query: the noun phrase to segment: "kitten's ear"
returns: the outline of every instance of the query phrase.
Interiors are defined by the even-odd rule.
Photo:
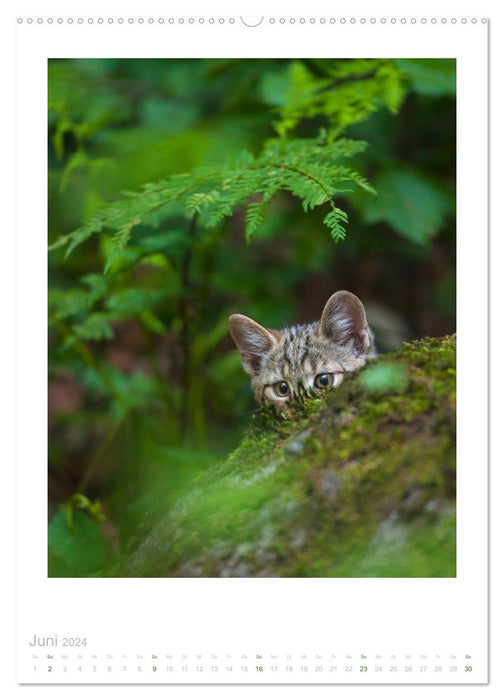
[[[339,291],[331,296],[324,307],[319,327],[319,332],[334,342],[341,345],[352,344],[358,353],[368,352],[374,348],[373,335],[368,325],[363,304],[355,295],[347,291]]]
[[[260,368],[262,358],[269,353],[279,340],[280,332],[265,328],[251,318],[241,314],[234,314],[229,317],[229,331],[242,357],[242,364],[245,371],[251,376],[257,373]]]

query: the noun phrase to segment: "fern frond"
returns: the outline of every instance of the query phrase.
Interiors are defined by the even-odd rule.
[[[381,106],[386,106],[393,114],[397,111],[404,98],[406,77],[394,59],[351,59],[349,60],[337,60],[327,71],[327,77],[323,78],[314,74],[301,62],[293,62],[290,77],[292,88],[281,111],[281,117],[275,124],[278,134],[284,137],[293,132],[301,121],[322,117],[327,120],[329,139],[341,135],[348,125],[363,121]]]
[[[264,218],[264,216],[269,205],[275,194],[274,190],[271,190],[263,194],[262,200],[256,202],[252,202],[248,205],[245,217],[246,224],[245,229],[246,242],[249,244],[252,236],[259,228]]]
[[[332,238],[336,241],[344,239],[346,234],[345,230],[345,226],[348,222],[348,215],[340,209],[332,205],[332,209],[326,216],[322,222],[329,228]]]
[[[193,215],[196,213],[200,214],[202,210],[208,207],[219,199],[220,195],[219,190],[211,190],[210,192],[202,193],[198,192],[191,195],[186,201],[185,208],[188,214]]]
[[[231,216],[238,207],[247,206],[245,235],[248,243],[263,220],[269,202],[281,191],[286,191],[299,199],[305,212],[332,201],[335,195],[345,194],[354,185],[374,194],[374,190],[361,174],[341,164],[341,160],[350,158],[366,148],[366,142],[341,139],[328,140],[323,132],[314,139],[271,139],[265,143],[263,150],[257,157],[245,151],[233,163],[220,169],[206,170],[201,168],[192,174],[179,174],[145,185],[137,192],[125,192],[123,198],[94,213],[86,223],[74,232],[57,240],[50,249],[67,245],[66,256],[94,234],[112,234],[106,246],[105,272],[109,272],[113,266],[120,265],[135,226],[155,228],[168,218],[201,215],[200,221],[202,228],[214,228]],[[342,237],[340,229],[346,221],[339,214],[334,220],[330,218],[330,225],[335,241]],[[260,195],[261,201],[250,201]]]

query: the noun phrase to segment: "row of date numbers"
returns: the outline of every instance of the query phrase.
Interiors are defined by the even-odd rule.
[[[425,665],[418,666],[408,665],[401,667],[397,665],[385,666],[380,665],[370,666],[364,665],[356,666],[348,665],[341,667],[332,665],[328,668],[318,665],[311,667],[304,665],[297,667],[289,665],[283,667],[275,666],[264,666],[260,665],[255,667],[239,666],[240,673],[254,672],[258,673],[297,672],[305,673],[312,672],[327,672],[334,673],[342,671],[346,673],[365,673],[372,672],[379,673],[383,672],[396,673],[403,672],[407,673],[416,671],[421,673],[430,671],[437,672],[442,672],[446,670],[443,666],[436,665],[432,668]],[[132,671],[139,672],[149,672],[188,673],[192,672],[201,673],[209,672],[213,673],[224,672],[228,673],[235,672],[235,668],[231,666],[220,667],[215,665],[208,668],[201,666],[191,667],[184,665],[179,667],[171,665],[163,666],[154,665],[150,666],[131,666],[123,665],[116,668],[110,665],[105,668],[108,673],[118,670],[122,672]],[[48,665],[45,670],[50,673],[59,671],[64,673],[70,670],[98,672],[100,668],[96,665],[86,668],[81,665],[72,670],[66,665],[60,666]],[[446,669],[451,673],[461,671],[463,667],[451,665]],[[473,666],[465,665],[462,670],[465,674],[473,671]],[[32,666],[35,672],[40,671],[40,666]]]

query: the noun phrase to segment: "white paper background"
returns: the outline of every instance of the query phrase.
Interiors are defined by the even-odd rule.
[[[21,159],[20,170],[23,175],[23,191],[30,192],[30,206],[22,208],[18,231],[30,231],[34,238],[30,242],[31,256],[23,256],[23,268],[20,272],[21,292],[19,296],[20,336],[19,354],[21,389],[19,397],[20,417],[18,429],[21,435],[30,435],[30,440],[21,440],[18,474],[24,514],[31,513],[29,521],[22,517],[18,532],[21,570],[19,588],[21,597],[31,591],[39,609],[44,600],[44,617],[52,599],[51,624],[57,627],[68,619],[68,607],[61,602],[70,598],[79,600],[83,620],[92,621],[99,605],[105,605],[108,597],[129,606],[132,598],[141,599],[143,607],[151,598],[153,591],[182,583],[193,602],[202,595],[216,607],[220,599],[228,604],[235,595],[238,602],[251,601],[249,617],[242,607],[238,622],[247,627],[247,640],[255,642],[263,638],[259,632],[254,640],[254,621],[258,619],[253,603],[259,592],[262,598],[261,613],[267,619],[282,622],[277,604],[288,595],[292,605],[297,604],[296,615],[298,620],[303,611],[303,601],[310,600],[308,619],[323,619],[328,622],[326,602],[335,595],[338,600],[349,602],[356,593],[360,598],[360,620],[366,620],[366,643],[374,642],[373,633],[379,640],[382,651],[386,643],[384,630],[389,629],[393,641],[396,634],[390,628],[390,616],[380,619],[384,608],[397,609],[400,599],[408,604],[408,620],[419,625],[415,637],[421,644],[423,635],[432,638],[432,628],[419,626],[427,619],[437,621],[434,626],[437,643],[459,639],[471,629],[471,636],[484,637],[485,591],[476,585],[479,572],[485,570],[484,523],[485,482],[484,429],[485,389],[484,380],[475,387],[474,382],[460,385],[458,437],[464,449],[458,460],[459,574],[457,580],[398,580],[316,581],[220,581],[212,580],[180,582],[168,581],[48,581],[45,577],[45,528],[34,527],[33,522],[45,517],[45,506],[39,496],[45,492],[45,469],[42,482],[39,477],[40,454],[45,459],[45,421],[41,423],[41,416],[45,416],[45,353],[38,364],[33,362],[33,342],[40,344],[45,336],[45,300],[40,296],[40,315],[28,317],[23,313],[28,310],[27,287],[44,289],[45,263],[44,237],[40,222],[45,220],[45,192],[40,196],[40,183],[45,174],[45,81],[42,76],[43,92],[35,90],[20,99],[30,101],[30,121],[23,124],[23,113],[18,115],[19,126],[32,136],[35,150],[38,144],[38,154],[34,161],[32,151],[30,158],[31,167]],[[468,191],[464,189],[464,173],[475,172],[484,173],[486,153],[484,123],[475,134],[470,122],[458,120],[458,139],[465,147],[458,152],[458,249],[459,253],[458,288],[460,295],[458,301],[459,373],[463,376],[474,364],[476,346],[470,343],[485,336],[484,289],[485,250],[483,245],[486,227],[484,218],[485,200],[484,178],[480,179],[476,191],[473,180]],[[459,56],[458,114],[472,115],[472,126],[477,122],[477,106],[485,103],[484,56],[478,48],[473,27],[471,36],[449,38],[443,33],[443,49],[432,51],[433,41],[418,33],[418,44],[411,35],[398,34],[405,29],[396,27],[395,36],[385,37],[380,26],[380,47],[372,46],[375,38],[358,27],[357,39],[352,35],[348,24],[338,43],[340,55]],[[362,644],[362,624],[357,626],[358,641],[352,637],[349,627],[356,627],[356,616],[348,602],[338,610],[338,627],[344,649],[352,642]],[[83,27],[85,50],[79,47],[75,32],[70,38],[66,33],[61,47],[53,41],[49,55],[91,55],[89,27]],[[257,47],[245,45],[246,36],[241,36],[235,50],[222,51],[222,42],[213,38],[206,48],[198,38],[202,53],[198,54],[193,49],[190,55],[257,55]],[[322,52],[319,40],[310,48],[304,30],[300,38],[303,43],[303,55],[334,55],[334,51]],[[319,610],[313,607],[314,597],[308,588],[315,583],[327,588],[327,599],[322,596]],[[37,40],[30,36],[31,63],[29,70],[35,85],[40,78],[37,62],[33,62]],[[292,50],[275,40],[276,54],[270,49],[268,55],[301,55],[298,50]],[[123,48],[116,44],[118,55],[133,55],[123,26],[118,40],[126,41]],[[181,626],[190,644],[194,639],[194,628],[187,624],[187,611],[181,615]],[[37,611],[26,609],[26,616],[33,628],[37,620]],[[150,611],[143,608],[143,614],[160,623],[159,610]],[[469,92],[459,80],[464,77],[475,82]],[[285,632],[290,632],[287,624],[292,618],[292,612],[285,610]],[[477,356],[480,377],[484,377],[480,352]],[[229,637],[224,629],[220,642],[227,646]],[[205,612],[197,609],[190,614],[197,620]],[[318,628],[315,639],[321,645],[323,639]],[[79,620],[72,614],[73,625],[78,627]],[[99,628],[92,624],[94,631],[90,636],[96,636]],[[97,55],[106,55],[96,44]],[[472,237],[478,231],[478,246]],[[463,205],[469,204],[469,190],[471,195],[471,207]],[[348,40],[347,51],[341,48]],[[477,513],[474,509],[475,503],[480,506]],[[134,55],[147,55],[138,50]],[[362,49],[364,40],[368,53]],[[387,46],[387,53],[383,54],[383,46]],[[464,445],[464,435],[470,437]],[[457,15],[463,14],[459,5]],[[175,50],[172,40],[169,48]],[[25,480],[31,485],[25,489]],[[21,250],[25,241],[20,239]],[[88,3],[87,14],[92,10]],[[194,37],[194,27],[189,30]],[[182,40],[182,32],[176,37]]]

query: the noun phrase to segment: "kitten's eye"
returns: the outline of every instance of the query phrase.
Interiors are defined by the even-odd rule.
[[[334,375],[330,373],[324,373],[316,376],[314,382],[316,388],[321,389],[325,389],[330,388],[333,384],[334,379]]]
[[[276,394],[281,397],[285,397],[289,395],[290,391],[290,389],[288,383],[284,381],[280,381],[273,385],[273,389]]]

